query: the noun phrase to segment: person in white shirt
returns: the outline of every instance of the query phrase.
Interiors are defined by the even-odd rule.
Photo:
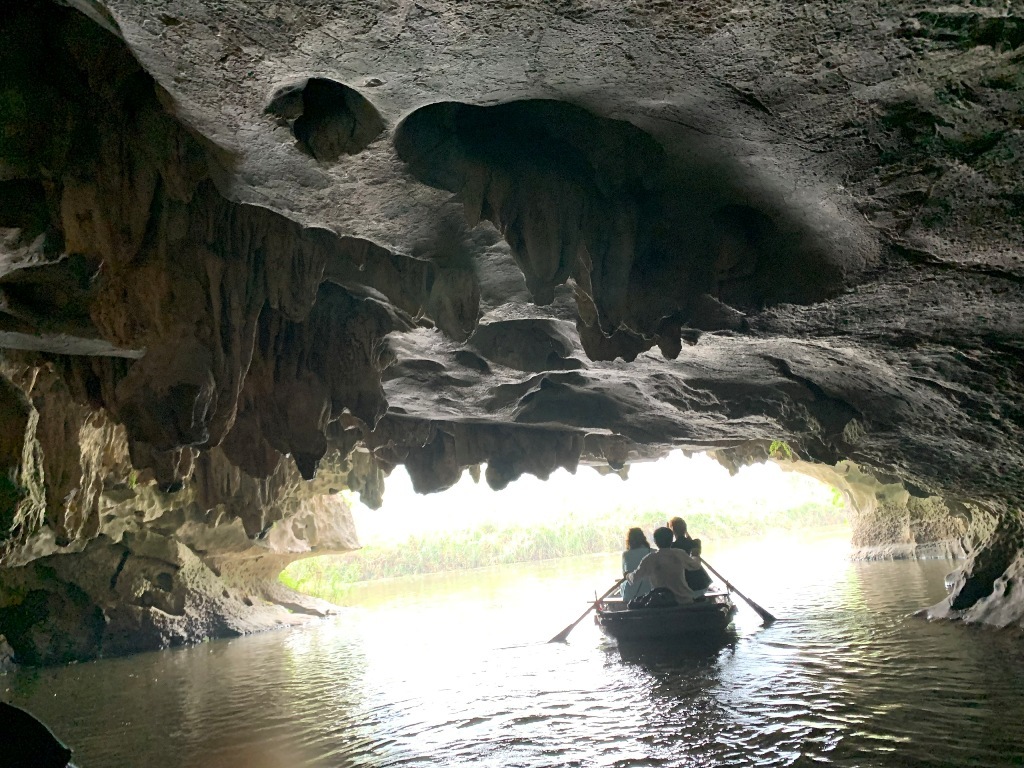
[[[681,549],[672,548],[673,531],[666,527],[655,529],[653,536],[658,550],[646,556],[635,570],[626,575],[627,580],[632,584],[644,578],[651,584],[653,590],[664,589],[669,591],[678,603],[691,603],[699,594],[688,586],[685,575],[687,569],[697,569],[701,567],[700,560]]]

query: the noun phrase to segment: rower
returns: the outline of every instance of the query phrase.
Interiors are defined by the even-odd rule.
[[[689,536],[685,520],[678,516],[672,518],[669,522],[669,526],[675,535],[675,539],[672,544],[672,548],[681,549],[699,560],[701,553],[701,539],[694,539]],[[702,566],[695,569],[688,569],[686,573],[686,581],[691,590],[699,594],[703,595],[712,582],[711,578]]]

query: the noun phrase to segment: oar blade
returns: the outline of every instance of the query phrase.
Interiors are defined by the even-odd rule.
[[[758,614],[762,619],[763,623],[763,626],[768,626],[773,623],[777,621],[776,617],[766,610],[758,606],[755,609]]]
[[[549,640],[548,643],[563,643],[567,642],[568,635],[570,634],[576,623],[567,627],[561,632]]]
[[[593,610],[597,607],[601,600],[606,598],[626,580],[625,577],[616,582],[610,589],[592,603],[583,614],[559,633],[548,641],[549,643],[566,642],[568,636],[575,627]]]
[[[549,641],[549,643],[562,642],[566,642],[568,636],[571,632],[596,606],[598,601],[595,601],[583,614]]]

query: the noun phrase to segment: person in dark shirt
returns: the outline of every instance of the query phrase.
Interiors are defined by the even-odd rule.
[[[673,517],[669,522],[669,527],[676,536],[671,547],[683,550],[692,556],[699,559],[701,554],[701,540],[689,537],[686,522],[680,517]],[[696,569],[687,569],[686,574],[687,585],[695,592],[702,594],[711,585],[711,578],[704,569],[701,567]]]
[[[673,531],[674,539],[672,546],[674,548],[682,549],[699,557],[701,548],[701,543],[699,539],[694,539],[689,536],[685,520],[678,516],[671,518],[667,526]]]

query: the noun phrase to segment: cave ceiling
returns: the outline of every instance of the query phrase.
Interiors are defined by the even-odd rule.
[[[130,462],[171,494],[193,482],[206,452],[257,481],[287,470],[312,480],[326,456],[364,450],[383,471],[405,463],[421,492],[449,487],[465,468],[485,463],[491,486],[584,463],[613,469],[678,448],[765,458],[773,441],[785,441],[802,460],[831,464],[847,459],[920,492],[1019,509],[1024,495],[1024,172],[1024,18],[1016,1],[937,6],[906,2],[467,2],[65,1],[4,4],[3,145],[0,160],[0,340],[12,378],[31,361],[48,360],[78,404],[101,409],[126,430]]]
[[[881,555],[967,556],[948,597],[930,615],[1024,627],[1024,474],[1024,4],[1016,0],[965,3],[592,0],[339,0],[324,2],[17,0],[0,4],[0,629],[23,663],[61,662],[253,631],[330,609],[284,589],[275,577],[291,559],[358,547],[346,489],[379,508],[388,472],[403,464],[420,493],[451,487],[467,468],[497,490],[521,477],[586,466],[626,475],[630,464],[674,451],[710,451],[729,468],[769,458],[838,485],[854,504],[853,543]]]

